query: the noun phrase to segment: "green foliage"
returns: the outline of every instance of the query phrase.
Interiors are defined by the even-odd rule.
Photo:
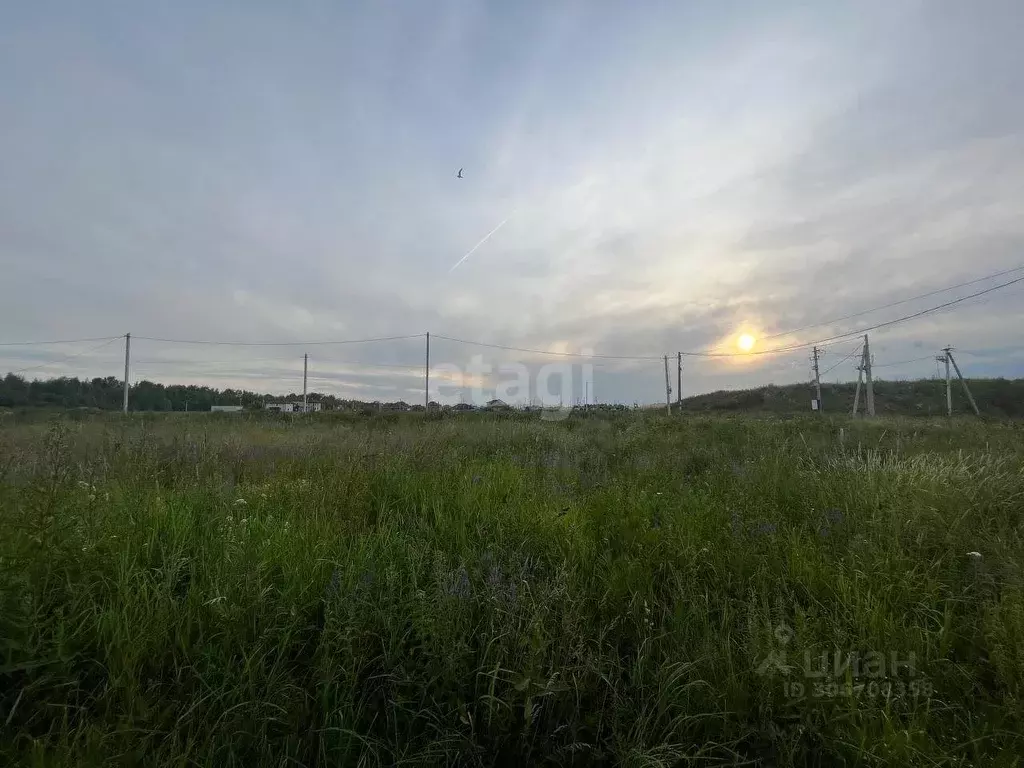
[[[682,420],[642,411],[583,415],[554,423],[530,416],[471,414],[428,419],[422,414],[336,414],[298,421],[275,418],[94,417],[50,422],[10,415],[0,429],[0,759],[11,765],[266,765],[523,764],[1013,765],[1024,748],[1024,540],[1021,536],[1024,448],[1019,425],[884,419],[694,417]],[[829,683],[813,676],[823,654],[872,655],[888,659],[882,677],[843,670]]]
[[[770,385],[752,390],[718,391],[683,399],[683,410],[691,412],[740,412],[809,413],[814,389],[807,383],[782,386]],[[876,413],[882,415],[927,416],[946,416],[945,381],[923,379],[907,381],[876,380],[874,384]],[[968,384],[982,415],[997,418],[1024,418],[1024,379],[969,379]],[[822,397],[826,413],[851,414],[857,385],[853,383],[831,384],[822,383]],[[971,413],[970,406],[958,381],[954,380],[953,403],[955,413]],[[863,414],[865,393],[862,386],[860,408]]]
[[[7,374],[0,382],[0,407],[13,408],[34,407],[68,409],[74,408],[85,409],[120,410],[123,405],[123,382],[113,377],[85,380],[63,377],[54,379],[29,381],[13,374]],[[130,393],[130,410],[135,411],[208,411],[212,405],[243,405],[246,409],[260,408],[267,399],[279,399],[269,395],[243,390],[223,389],[192,385],[168,385],[144,380],[132,386]],[[330,407],[349,406],[350,402],[328,395],[312,393],[308,396],[311,402],[321,402]],[[301,400],[301,395],[293,393],[286,396],[287,400]]]

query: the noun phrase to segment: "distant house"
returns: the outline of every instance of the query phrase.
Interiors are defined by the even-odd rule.
[[[210,410],[212,412],[220,412],[235,413],[243,411],[243,405],[211,405]]]
[[[511,407],[501,399],[494,399],[487,402],[486,408],[492,410],[507,410]]]
[[[308,402],[304,405],[301,401],[295,402],[265,403],[264,410],[286,413],[318,412],[322,410],[322,403],[318,402]]]

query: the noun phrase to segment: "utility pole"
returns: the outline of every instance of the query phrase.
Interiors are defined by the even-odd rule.
[[[308,353],[304,355],[303,389],[303,413],[308,413],[307,400],[307,388],[308,366]]]
[[[671,415],[671,389],[669,376],[668,357],[666,354],[664,357],[665,378],[666,394],[666,401],[667,413]]]
[[[824,353],[816,346],[814,346],[812,352],[813,367],[815,379],[816,395],[817,409],[819,413],[823,411],[823,407],[820,381],[819,364],[819,354]]]
[[[946,348],[945,351],[948,359],[952,364],[957,375],[963,387],[966,396],[976,416],[980,416],[980,412],[965,380],[956,362],[951,353],[951,348]]]
[[[864,334],[864,357],[863,364],[865,369],[866,389],[866,397],[867,415],[871,417],[875,416],[875,409],[871,360],[868,335]]]
[[[861,363],[857,365],[858,374],[858,378],[855,391],[855,395],[852,414],[853,416],[857,416],[864,369],[863,362],[863,352]]]
[[[677,352],[677,412],[681,414],[682,412],[681,381],[682,359],[681,352]]]
[[[426,334],[425,361],[425,411],[429,411],[429,381],[430,359],[430,335],[428,331]]]
[[[945,385],[946,395],[947,415],[951,417],[952,413],[951,388],[951,377],[949,353],[949,348],[945,348],[943,356],[936,356],[936,362],[945,362]]]
[[[125,363],[124,378],[123,401],[123,413],[128,414],[129,396],[130,355],[130,333],[125,333]]]

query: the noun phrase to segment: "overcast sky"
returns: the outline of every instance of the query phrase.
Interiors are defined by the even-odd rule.
[[[527,348],[642,357],[701,350],[734,351],[737,334],[771,335],[1024,265],[1024,45],[1024,5],[1016,0],[854,2],[398,2],[94,2],[10,3],[0,32],[0,342],[114,336],[271,342],[351,339],[424,333]],[[368,400],[421,398],[423,339],[350,346],[245,347],[181,345],[137,339],[133,341],[134,379],[233,385],[274,392],[301,390],[302,353],[310,353],[311,388]],[[951,343],[970,375],[1024,376],[1024,289],[1024,282],[940,313],[871,333],[879,376],[934,376],[936,350]],[[786,354],[684,361],[684,393],[808,380],[806,349]],[[22,375],[120,375],[124,342],[0,348],[0,371],[28,369]],[[602,401],[653,402],[665,397],[662,362],[600,360],[591,392]],[[758,342],[757,350],[817,339],[905,315],[1022,275],[1024,271],[857,318]],[[542,357],[433,340],[431,360],[465,369],[475,353],[492,365]],[[826,344],[826,381],[855,377],[852,340]],[[438,385],[458,378],[450,366],[438,370]]]

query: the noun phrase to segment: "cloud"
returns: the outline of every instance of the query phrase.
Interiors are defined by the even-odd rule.
[[[452,0],[397,15],[385,7],[282,9],[266,4],[129,9],[101,2],[81,10],[20,6],[0,33],[0,67],[27,74],[0,84],[6,119],[0,129],[0,236],[3,341],[115,334],[238,341],[290,341],[435,333],[539,350],[555,343],[605,354],[653,356],[714,348],[743,328],[773,334],[1017,265],[1024,243],[1018,197],[1024,182],[1024,107],[1016,96],[1024,78],[1024,53],[1013,37],[1024,16],[1018,3],[871,3],[853,8],[743,2],[626,10],[583,3],[498,5]],[[1024,311],[1018,288],[871,335],[879,359],[909,360],[948,343],[979,354],[963,364],[991,374],[1022,375],[1016,328]],[[291,364],[263,365],[266,348],[215,348],[215,352],[139,340],[137,359],[163,359],[152,375],[210,382],[260,382],[272,392],[294,387]],[[421,340],[366,346],[347,358],[376,368],[343,367],[346,348],[328,351],[346,385],[381,397],[406,389],[424,354]],[[807,380],[805,352],[740,361],[688,359],[684,391]],[[595,369],[595,391],[605,400],[658,402],[664,395],[661,363],[606,362]],[[82,357],[61,367],[50,351],[0,348],[0,368],[53,359],[56,371],[119,376],[117,355]],[[431,359],[464,367],[481,349],[437,340]],[[856,328],[860,319],[784,338],[800,342]],[[450,268],[499,221],[506,223],[455,271]],[[490,361],[537,360],[517,352],[489,350]],[[879,321],[928,306],[927,301],[878,314]],[[900,370],[928,373],[926,360]]]

